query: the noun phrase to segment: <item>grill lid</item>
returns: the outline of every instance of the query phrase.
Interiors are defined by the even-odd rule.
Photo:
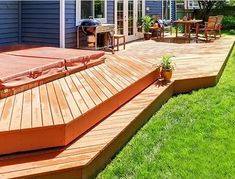
[[[87,19],[86,19],[81,22],[81,26],[89,27],[92,26],[97,26],[101,25],[101,22],[98,20],[91,18]]]

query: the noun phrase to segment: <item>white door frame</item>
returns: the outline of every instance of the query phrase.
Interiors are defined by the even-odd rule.
[[[60,0],[60,45],[59,43],[60,48],[65,48],[65,0]]]
[[[124,6],[123,12],[124,16],[123,18],[125,22],[124,23],[124,35],[126,35],[126,41],[131,41],[136,40],[143,37],[143,33],[138,32],[137,29],[137,22],[138,8],[137,10],[138,4],[138,0],[133,0],[134,4],[134,25],[133,29],[134,29],[133,35],[129,36],[128,35],[128,0],[123,0]],[[117,33],[117,1],[119,0],[115,0],[115,29],[115,33]],[[142,0],[142,14],[144,17],[145,13],[145,0]],[[126,15],[126,20],[125,18]]]
[[[168,0],[170,1],[170,13],[169,11],[170,15],[170,19],[166,19],[167,20],[172,20],[172,0]],[[163,6],[164,0],[162,2],[162,18],[160,19],[165,19],[164,17],[164,11]]]

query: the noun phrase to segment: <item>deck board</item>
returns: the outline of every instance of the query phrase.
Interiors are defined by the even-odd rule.
[[[102,101],[96,93],[94,88],[93,90],[93,86],[92,88],[87,81],[82,77],[81,73],[77,73],[76,75],[77,77],[80,81],[83,86],[86,90],[93,101],[94,101],[95,105],[97,105],[101,103]]]
[[[81,112],[82,113],[86,113],[84,112],[88,111],[88,108],[84,100],[79,92],[76,87],[70,76],[66,77],[65,79],[68,85],[69,89],[70,89],[73,96]]]
[[[126,80],[121,77],[121,76],[110,69],[102,66],[101,65],[96,69],[100,68],[102,72],[101,76],[106,77],[109,79],[111,78],[110,82],[111,81],[110,85],[111,84],[114,88],[115,86],[115,88],[117,92],[127,87],[127,83],[128,84],[130,83],[126,82]]]
[[[33,88],[32,91],[32,109],[31,107],[32,111],[32,127],[41,127],[43,123],[42,120],[41,106],[40,103],[41,105],[40,96],[40,92],[39,88]]]
[[[80,81],[75,75],[71,75],[71,77],[77,89],[81,95],[89,109],[93,108],[95,105],[95,104],[92,99],[89,95],[85,88],[84,89]]]
[[[24,98],[22,109],[23,107],[22,112],[21,126],[20,127],[21,129],[30,128],[32,127],[32,91],[30,90],[28,90],[24,92]]]
[[[63,91],[58,80],[54,81],[53,82],[54,88],[56,93],[59,104],[63,118],[64,122],[68,122],[72,120],[73,118],[71,111],[67,102]]]
[[[64,93],[66,100],[72,114],[74,120],[75,117],[76,119],[76,117],[81,115],[81,113],[77,103],[76,104],[76,99],[74,99],[74,98],[70,90],[70,89],[67,84],[64,78],[60,78],[62,79],[59,79],[60,84]]]
[[[14,105],[15,97],[16,96],[12,96],[6,99],[2,114],[0,122],[1,122],[0,125],[0,131],[8,131],[10,127],[11,118],[13,110],[12,109]]]
[[[21,125],[22,115],[22,111],[23,99],[23,95],[24,97],[23,93],[18,93],[20,94],[17,94],[15,98],[16,98],[15,101],[13,110],[10,124],[10,130],[19,129],[20,129]]]
[[[48,95],[51,108],[52,118],[53,118],[53,122],[55,125],[64,124],[64,122],[61,112],[59,104],[55,93],[53,83],[51,82],[47,84]]]
[[[48,126],[53,125],[53,122],[51,110],[51,106],[49,102],[47,89],[46,85],[42,85],[39,87],[40,91],[40,98],[41,104],[42,116],[43,126]]]
[[[124,87],[120,87],[122,86],[115,80],[118,78],[112,78],[115,76],[119,76],[114,72],[112,76],[106,72],[105,67],[104,69],[102,65],[99,66],[93,68],[109,83],[118,91],[116,92],[122,91],[120,90],[124,89]]]
[[[101,100],[104,101],[109,98],[107,98],[107,97],[96,83],[88,76],[86,72],[81,72],[82,77],[84,78],[89,85],[90,87],[94,89],[94,91]]]
[[[107,81],[105,77],[98,72],[95,68],[91,68],[93,69],[89,69],[96,79],[98,79],[109,91],[113,94],[111,95],[115,95],[118,91],[114,86]]]
[[[109,162],[112,157],[128,140],[140,126],[144,124],[151,115],[168,99],[175,93],[181,89],[190,91],[193,89],[215,85],[217,77],[226,62],[226,58],[235,40],[225,38],[221,38],[213,43],[205,44],[176,45],[160,43],[156,46],[158,43],[149,41],[145,46],[139,44],[139,42],[127,45],[127,50],[119,52],[108,59],[106,63],[89,69],[85,71],[49,83],[44,86],[26,91],[22,94],[0,100],[0,130],[3,124],[7,123],[5,130],[9,130],[13,121],[22,116],[21,123],[21,128],[44,125],[44,116],[48,112],[53,120],[53,123],[60,124],[73,119],[75,115],[83,114],[93,108],[98,104],[102,103],[105,99],[117,94],[143,75],[150,72],[157,60],[153,57],[153,53],[160,55],[166,53],[173,53],[175,57],[176,68],[173,79],[171,83],[166,83],[159,81],[151,85],[98,124],[88,132],[65,147],[60,147],[51,149],[0,156],[0,176],[4,178],[29,176],[35,178],[42,176],[50,176],[53,178],[67,178],[64,176],[71,176],[71,178],[87,178],[93,176]],[[12,127],[19,128],[19,121],[16,121]],[[190,83],[196,85],[187,87]],[[36,121],[37,114],[40,120]],[[208,63],[213,64],[208,68]],[[9,111],[9,107],[15,110]],[[209,83],[211,79],[214,83]],[[27,113],[28,109],[32,113]],[[143,48],[141,53],[140,47]],[[133,54],[132,58],[129,54]]]
[[[86,71],[85,72],[89,77],[90,78],[94,81],[94,82],[103,92],[107,98],[111,97],[112,95],[112,94],[108,88],[100,81],[98,77],[96,77],[89,69]]]

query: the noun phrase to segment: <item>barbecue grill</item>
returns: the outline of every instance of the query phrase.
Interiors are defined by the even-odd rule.
[[[90,19],[83,20],[77,29],[77,47],[83,49],[103,49],[111,46],[113,49],[112,41],[112,37],[114,33],[114,24],[101,24],[101,22],[95,19],[90,18]]]

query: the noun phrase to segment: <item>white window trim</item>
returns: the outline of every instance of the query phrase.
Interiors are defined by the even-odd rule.
[[[60,0],[60,48],[65,48],[65,0]]]
[[[165,19],[167,20],[172,20],[172,0],[168,0],[170,1],[170,19]],[[164,0],[162,0],[162,17],[161,19],[164,19],[164,18],[163,15],[164,16],[163,3]]]
[[[81,19],[81,0],[76,0],[76,25],[78,26],[81,22],[83,19]],[[105,13],[104,11],[105,18],[94,18],[100,21],[102,23],[107,23],[107,7],[108,9],[107,4],[107,0],[104,0],[105,4]]]

